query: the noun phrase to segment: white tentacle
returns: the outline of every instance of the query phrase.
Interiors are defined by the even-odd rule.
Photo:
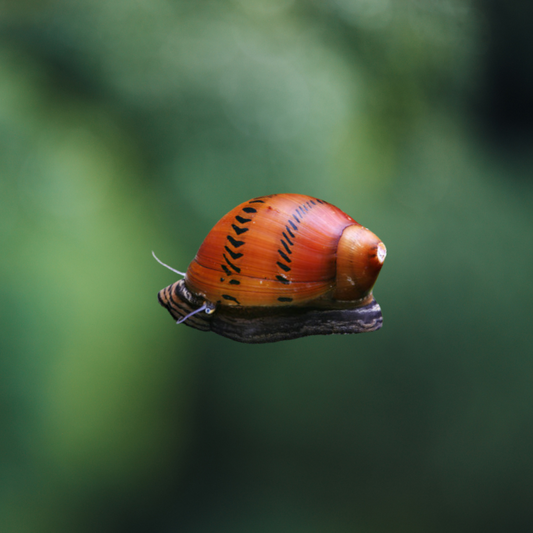
[[[176,324],[179,324],[185,321],[190,317],[198,313],[207,309],[207,304],[204,303],[201,307],[193,311],[187,315],[176,322]]]
[[[162,262],[162,261],[158,259],[154,252],[152,250],[152,254],[153,256],[156,260],[159,263],[163,266],[172,271],[178,274],[178,275],[185,276],[185,273],[180,271],[176,270]]]

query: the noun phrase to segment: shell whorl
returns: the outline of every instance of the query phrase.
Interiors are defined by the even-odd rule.
[[[222,218],[209,233],[188,268],[185,279],[188,288],[205,299],[222,306],[285,306],[304,305],[322,297],[335,287],[335,268],[338,242],[343,231],[349,225],[359,225],[353,219],[331,204],[308,196],[292,194],[282,194],[253,199],[238,206]]]

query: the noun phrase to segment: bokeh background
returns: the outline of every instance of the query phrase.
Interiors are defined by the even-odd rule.
[[[62,532],[317,532],[520,532],[533,530],[533,281],[533,106],[533,4],[527,1],[473,0],[22,0],[0,3],[0,530],[5,533]],[[156,292],[177,279],[153,260],[151,250],[177,269],[185,269],[213,224],[234,206],[253,197],[281,191],[314,195],[338,206],[384,239],[389,254],[374,293],[384,312],[384,329],[368,335],[308,338],[270,345],[245,345],[179,325],[157,304]]]

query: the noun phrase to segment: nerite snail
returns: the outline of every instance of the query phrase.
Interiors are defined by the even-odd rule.
[[[177,272],[185,277],[160,291],[158,295],[159,302],[178,322],[203,331],[212,331],[240,342],[261,343],[292,339],[309,335],[358,333],[378,330],[382,325],[381,309],[372,296],[372,289],[386,257],[386,248],[377,236],[336,207],[319,199],[297,194],[279,194],[255,198],[236,207],[222,218],[209,233],[185,273]]]

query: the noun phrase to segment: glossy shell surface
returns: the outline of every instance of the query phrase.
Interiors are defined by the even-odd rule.
[[[242,204],[233,209],[216,224],[204,241],[186,272],[185,285],[193,293],[219,306],[275,306],[304,305],[309,301],[318,299],[335,289],[337,251],[338,242],[345,228],[354,225],[361,227],[355,220],[333,205],[318,199],[298,194],[279,194],[256,198]]]

